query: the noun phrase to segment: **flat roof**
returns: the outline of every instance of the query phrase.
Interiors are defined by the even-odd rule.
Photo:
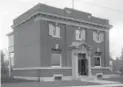
[[[44,12],[48,14],[49,13],[50,14],[54,14],[60,16],[68,17],[76,19],[83,20],[89,22],[100,24],[105,25],[109,25],[109,20],[98,18],[91,15],[90,13],[84,12],[77,10],[69,8],[66,8],[62,9],[54,7],[39,3],[40,4],[38,4],[32,8],[30,9],[26,12],[21,15],[15,19],[13,21],[13,25],[17,25],[23,22],[24,21],[25,21],[30,17],[36,13],[39,12]]]

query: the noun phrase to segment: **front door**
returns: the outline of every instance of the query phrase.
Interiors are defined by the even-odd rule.
[[[78,72],[79,76],[84,75],[88,75],[88,67],[87,69],[88,65],[87,62],[88,64],[88,62],[86,58],[86,54],[84,53],[78,53]]]

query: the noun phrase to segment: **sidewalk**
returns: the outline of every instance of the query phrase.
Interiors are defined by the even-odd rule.
[[[123,87],[123,84],[107,84],[105,85],[94,85],[82,86],[66,86],[69,87]]]
[[[96,79],[94,80],[84,80],[82,81],[95,83],[104,84],[120,84],[120,82],[113,81],[101,80]]]
[[[89,80],[83,79],[80,81],[87,82],[88,82],[100,84],[101,85],[89,85],[89,84],[85,86],[80,85],[82,86],[66,86],[69,87],[123,87],[123,83],[122,85],[120,82],[113,81],[101,80],[97,79]]]
[[[100,84],[101,85],[89,85],[89,84],[85,86],[79,85],[81,86],[65,86],[68,87],[123,87],[123,83],[122,85],[120,82],[111,81],[101,80],[92,80],[88,81],[90,80],[86,80],[82,82],[88,82]]]

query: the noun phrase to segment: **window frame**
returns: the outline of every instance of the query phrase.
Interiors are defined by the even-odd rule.
[[[76,29],[75,34],[76,38],[75,36],[76,40],[81,40],[80,35],[81,37],[81,34],[80,30]]]
[[[81,29],[81,38],[82,40],[86,40],[86,30],[85,29]],[[84,35],[84,38],[83,35]],[[83,32],[83,31],[85,31]],[[84,34],[83,33],[84,33]]]
[[[49,26],[49,35],[53,36],[51,37],[61,38],[60,29],[60,25],[59,27],[57,23],[55,24],[50,23],[48,24]],[[52,26],[53,29],[51,29],[50,25],[51,26]],[[54,31],[53,30],[55,30],[55,34],[53,33]]]
[[[59,59],[60,57],[60,62],[59,66],[52,65],[52,55],[51,58],[51,67],[62,67],[62,55],[59,53],[52,53],[51,55],[55,54],[56,55],[60,55]]]
[[[84,29],[76,29],[75,32],[75,38],[76,40],[83,41],[84,40],[85,42],[86,38],[86,30]],[[78,37],[80,36],[76,34],[80,34],[81,38]],[[84,34],[83,33],[84,30]],[[84,35],[84,37],[82,36]],[[77,33],[78,32],[80,33]]]
[[[101,64],[101,56],[94,56],[94,67],[100,67],[98,68],[102,67]],[[100,58],[100,65],[98,66],[95,65],[95,58],[98,58],[96,57]]]
[[[104,42],[104,32],[100,31],[102,32],[93,31],[93,39],[96,43],[100,43]]]
[[[104,32],[100,32],[99,35],[99,37],[100,43],[104,41]]]

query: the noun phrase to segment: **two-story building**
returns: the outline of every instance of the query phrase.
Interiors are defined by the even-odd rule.
[[[100,74],[106,75],[110,73],[109,64],[109,29],[113,26],[109,25],[109,20],[98,18],[93,16],[89,13],[84,12],[69,8],[60,9],[42,4],[39,4],[29,10],[15,19],[14,19],[12,27],[13,28],[14,36],[14,66],[12,74],[15,77],[25,78],[36,79],[40,78],[40,80],[53,80],[55,77],[60,76],[65,80],[66,79],[74,79],[83,78],[83,76],[94,76]]]

